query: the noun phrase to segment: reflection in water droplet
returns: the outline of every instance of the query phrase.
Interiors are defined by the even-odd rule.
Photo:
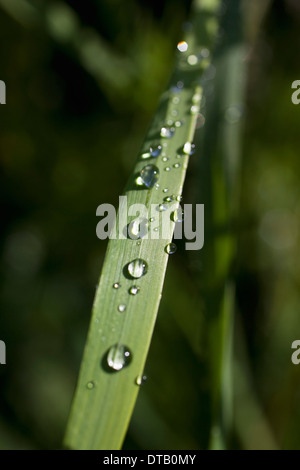
[[[195,144],[189,143],[191,142],[187,142],[184,144],[183,151],[184,153],[188,155],[193,155],[195,151]]]
[[[150,152],[146,152],[142,154],[141,153],[141,158],[144,159],[152,158],[151,157],[151,153]]]
[[[177,49],[181,52],[186,52],[188,49],[188,45],[186,41],[180,41],[177,45]]]
[[[159,170],[156,166],[152,165],[147,165],[140,171],[140,176],[144,185],[149,188],[152,188],[156,183],[159,177]]]
[[[148,227],[147,229],[148,221],[146,218],[138,218],[134,220],[128,225],[128,237],[133,240],[140,239],[146,236],[148,232]]]
[[[86,384],[86,388],[89,390],[92,390],[95,386],[94,382],[92,381],[91,381]]]
[[[177,208],[171,215],[171,219],[175,222],[182,223],[184,219],[184,213],[182,209],[181,208]]]
[[[124,312],[126,309],[126,305],[124,304],[120,304],[118,307],[118,311],[120,312]]]
[[[109,350],[107,356],[107,363],[110,368],[116,371],[118,371],[129,365],[131,361],[131,353],[129,349],[124,345],[118,344],[114,344]]]
[[[173,137],[175,131],[175,127],[165,126],[161,128],[160,133],[161,137],[170,139],[171,138]]]
[[[169,209],[169,205],[166,203],[162,204],[161,204],[158,206],[158,210],[161,212]]]
[[[131,295],[135,295],[139,292],[140,288],[141,287],[136,286],[132,286],[129,290],[129,292]]]
[[[169,243],[165,248],[166,253],[169,254],[174,254],[177,250],[177,246],[173,243]]]
[[[155,146],[151,146],[150,149],[151,156],[156,158],[157,157],[159,156],[162,150],[162,146],[160,145],[153,145]]]
[[[136,379],[136,384],[139,386],[146,382],[147,378],[147,376],[143,375],[139,375]]]
[[[113,286],[114,289],[118,289],[122,286],[118,283],[114,283]]]
[[[143,260],[139,258],[138,258],[129,263],[128,267],[128,271],[129,275],[133,278],[139,278],[146,274],[148,269],[148,265],[147,265],[146,261]]]

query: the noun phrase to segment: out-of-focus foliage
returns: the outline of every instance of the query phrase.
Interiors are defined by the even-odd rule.
[[[96,239],[96,207],[102,203],[117,203],[138,152],[159,96],[169,79],[182,20],[186,19],[190,5],[183,0],[158,2],[106,0],[56,2],[52,1],[0,0],[0,78],[7,84],[7,105],[0,107],[1,270],[0,337],[7,344],[7,366],[0,366],[0,448],[56,448],[60,446],[74,389],[87,330],[95,288],[107,244]],[[273,2],[257,40],[247,57],[249,71],[243,164],[241,209],[236,225],[239,240],[238,261],[235,272],[237,285],[237,309],[235,335],[235,425],[231,448],[300,448],[300,408],[299,404],[300,368],[291,363],[291,342],[300,338],[299,192],[300,167],[298,153],[300,109],[291,103],[291,82],[300,78],[298,62],[300,44],[298,3],[294,1]],[[181,246],[170,262],[157,325],[146,370],[148,380],[141,390],[125,444],[125,448],[170,449],[201,448],[207,446],[209,386],[205,369],[206,354],[200,343],[201,315],[195,280],[198,270]],[[187,189],[184,202],[192,202],[192,195]],[[113,80],[116,70],[120,76]]]

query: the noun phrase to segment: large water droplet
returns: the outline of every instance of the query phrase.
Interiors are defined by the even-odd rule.
[[[114,344],[109,350],[107,356],[107,363],[110,368],[116,371],[118,371],[129,365],[131,361],[131,353],[127,346],[119,344]]]
[[[137,258],[128,264],[128,272],[131,277],[137,279],[141,277],[147,273],[148,267],[147,262],[139,258]]]
[[[177,250],[177,246],[173,243],[169,243],[165,248],[166,253],[169,254],[174,254]]]
[[[159,170],[156,166],[152,165],[147,165],[140,171],[140,176],[144,185],[149,188],[151,188],[155,185],[158,180],[159,176]]]
[[[160,131],[160,133],[161,137],[170,139],[171,138],[173,137],[175,130],[175,128],[170,126],[163,126]]]

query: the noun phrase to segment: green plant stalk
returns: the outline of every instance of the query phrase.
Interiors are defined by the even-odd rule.
[[[65,437],[65,446],[74,449],[119,449],[122,444],[136,399],[138,391],[137,379],[143,372],[159,305],[168,257],[164,247],[171,241],[174,223],[168,239],[143,239],[139,242],[129,239],[110,239],[108,248],[93,307],[92,317],[75,395]],[[194,29],[185,37],[189,45],[188,53],[179,54],[170,88],[163,95],[141,150],[141,154],[148,151],[153,142],[160,141],[169,160],[165,163],[161,157],[144,160],[139,157],[131,177],[125,190],[128,206],[135,203],[142,203],[149,209],[151,204],[159,205],[166,195],[181,196],[189,156],[181,153],[184,143],[193,141],[197,115],[191,112],[191,106],[201,98],[202,89],[199,83],[203,73],[210,65],[210,60],[206,59],[194,66],[187,64],[187,57],[191,54],[197,54],[204,48],[211,48],[218,28],[218,18],[217,13],[221,2],[217,0],[206,0],[196,3],[194,14]],[[126,345],[132,353],[132,361],[127,367],[115,373],[107,367],[107,353],[110,347],[116,344]],[[156,165],[160,172],[159,187],[150,189],[137,187],[136,179],[143,167],[150,163]],[[124,267],[135,258],[140,258],[148,262],[148,273],[138,280],[129,279],[124,273]],[[174,120],[173,113],[175,108],[177,112],[176,120],[185,122],[183,126],[176,128],[174,136],[170,139],[160,138],[160,128],[169,120]],[[119,220],[126,219],[126,208],[120,206],[115,227],[119,235]],[[172,88],[181,80],[185,85],[179,93],[173,93]],[[140,292],[134,296],[129,295],[128,290],[134,285],[140,286]],[[117,307],[122,304],[126,305],[126,310],[121,313]],[[112,289],[115,282],[121,283],[120,289]],[[179,104],[174,104],[175,97],[180,97]],[[180,163],[180,168],[173,168],[176,163]],[[121,226],[121,234],[124,228],[124,222]],[[168,189],[168,193],[163,193],[164,188]],[[182,156],[177,159],[178,151]],[[172,170],[166,171],[166,166]]]
[[[239,180],[241,145],[240,144],[245,82],[245,58],[246,54],[243,31],[243,20],[241,12],[242,3],[235,0],[228,0],[223,3],[226,8],[221,23],[221,39],[214,52],[213,65],[216,71],[215,78],[204,85],[204,95],[206,99],[206,125],[199,137],[199,144],[203,157],[198,163],[198,176],[200,183],[197,201],[205,204],[205,246],[200,254],[203,271],[199,278],[201,299],[203,303],[206,322],[206,337],[204,341],[207,351],[211,396],[211,433],[208,446],[211,449],[226,449],[232,428],[232,345],[234,318],[234,288],[232,267],[235,259],[236,249],[236,236],[233,225],[237,214],[239,195]]]

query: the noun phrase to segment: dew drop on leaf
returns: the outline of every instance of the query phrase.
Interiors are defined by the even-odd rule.
[[[128,347],[124,345],[118,344],[114,344],[109,350],[107,356],[107,363],[110,368],[116,371],[118,371],[129,365],[131,361],[131,353]]]
[[[137,279],[141,277],[147,273],[148,267],[147,263],[143,259],[137,258],[128,264],[128,267],[127,267],[129,275],[133,278],[135,278]]]
[[[156,166],[152,165],[147,165],[141,170],[140,175],[141,179],[143,183],[146,187],[151,188],[157,183],[159,176],[159,170]]]
[[[174,254],[177,250],[177,246],[173,243],[169,243],[165,248],[166,253],[169,254]]]

